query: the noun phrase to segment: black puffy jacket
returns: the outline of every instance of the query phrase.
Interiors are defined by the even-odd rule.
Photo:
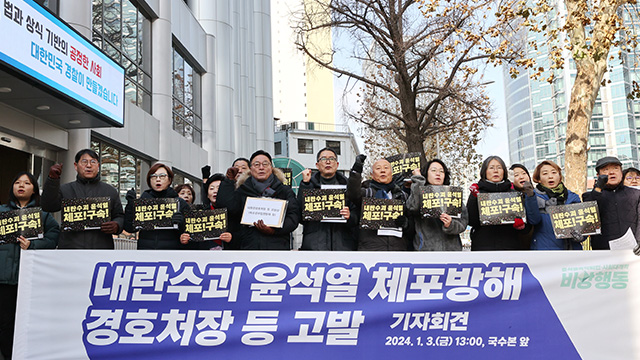
[[[591,245],[594,250],[605,250],[610,249],[609,245],[609,241],[622,237],[630,227],[637,241],[636,242],[640,243],[640,190],[635,189],[625,186],[622,183],[615,188],[611,189],[606,188],[599,192],[593,190],[589,192],[585,192],[582,196],[583,201],[596,201],[598,205],[602,228],[601,229],[601,235],[591,235]]]

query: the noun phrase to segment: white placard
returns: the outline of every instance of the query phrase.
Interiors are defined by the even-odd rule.
[[[248,225],[252,225],[259,220],[263,220],[266,226],[281,228],[283,224],[288,203],[286,200],[266,198],[247,197],[244,208],[241,220],[241,224]]]
[[[611,250],[624,250],[633,249],[637,244],[636,239],[630,227],[625,234],[621,237],[617,239],[611,240],[609,241],[609,245]]]

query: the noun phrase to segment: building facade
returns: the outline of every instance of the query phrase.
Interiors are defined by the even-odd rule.
[[[51,91],[47,98],[47,88],[28,78],[22,82],[46,90],[37,107],[41,110],[26,111],[10,97],[22,96],[27,98],[29,91],[0,84],[0,103],[3,115],[0,119],[0,156],[12,160],[0,182],[1,189],[9,189],[7,183],[19,169],[33,171],[40,182],[47,176],[49,166],[56,162],[64,163],[63,182],[75,179],[73,168],[74,156],[78,150],[91,147],[98,151],[102,161],[101,172],[103,179],[119,189],[122,196],[132,187],[144,190],[147,169],[155,162],[162,162],[172,167],[177,176],[173,183],[192,182],[198,185],[201,181],[200,167],[210,163],[213,171],[224,172],[236,157],[247,157],[258,148],[273,152],[273,111],[271,67],[270,4],[269,0],[100,0],[86,1],[62,0],[48,1],[37,1],[77,33],[96,46],[96,51],[101,52],[124,69],[123,124],[117,127],[102,123],[97,126],[83,126],[82,121],[72,118],[72,112],[96,112],[67,99],[62,104],[56,91]],[[10,80],[23,79],[7,69]],[[17,10],[23,1],[12,1]],[[2,69],[9,68],[3,62]]]
[[[570,54],[565,50],[563,54],[565,61],[564,68],[545,72],[539,81],[531,80],[527,71],[522,71],[518,77],[511,79],[506,68],[504,73],[509,147],[511,162],[524,164],[527,168],[532,169],[542,160],[553,160],[564,168],[564,159],[568,110],[576,69]],[[600,158],[606,156],[617,156],[623,164],[623,169],[630,166],[638,167],[640,159],[638,155],[638,133],[640,129],[640,103],[627,98],[634,82],[640,80],[640,74],[634,64],[636,60],[632,52],[623,51],[622,63],[617,59],[621,48],[611,48],[610,54],[616,59],[609,61],[612,71],[606,73],[593,112],[589,133],[588,170],[588,179],[593,179],[595,175],[595,162]],[[523,35],[529,41],[536,41],[539,50],[530,49],[529,55],[547,70],[549,66],[549,46],[561,43],[561,39],[548,39],[536,32]],[[563,3],[559,1],[552,11],[545,14],[547,25],[557,26],[565,12]],[[625,12],[623,16],[627,24],[632,26],[633,15]],[[554,77],[553,83],[545,81],[552,73]]]

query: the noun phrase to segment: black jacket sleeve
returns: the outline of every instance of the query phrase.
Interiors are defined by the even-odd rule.
[[[62,196],[60,189],[60,179],[52,179],[49,177],[47,177],[44,184],[40,202],[43,211],[53,213],[61,210]]]

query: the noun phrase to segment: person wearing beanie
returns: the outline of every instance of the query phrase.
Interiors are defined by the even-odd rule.
[[[596,163],[597,178],[594,187],[591,191],[585,192],[582,196],[583,201],[597,201],[601,222],[601,235],[591,235],[591,245],[594,250],[610,250],[609,241],[622,237],[629,229],[633,232],[636,242],[640,244],[640,190],[635,189],[625,186],[623,182],[622,164],[616,157],[609,156],[599,159]]]
[[[300,219],[300,211],[295,194],[292,189],[284,185],[285,177],[281,170],[273,167],[271,155],[263,150],[258,150],[251,155],[249,162],[250,166],[249,171],[237,177],[239,170],[233,166],[227,170],[226,177],[221,183],[216,200],[216,207],[221,208],[226,207],[228,212],[228,222],[230,226],[237,226],[239,232],[232,234],[239,239],[241,250],[291,250],[291,234],[298,226]],[[280,229],[268,226],[261,220],[256,221],[252,226],[240,224],[247,197],[265,197],[286,200],[287,204],[283,225]]]

